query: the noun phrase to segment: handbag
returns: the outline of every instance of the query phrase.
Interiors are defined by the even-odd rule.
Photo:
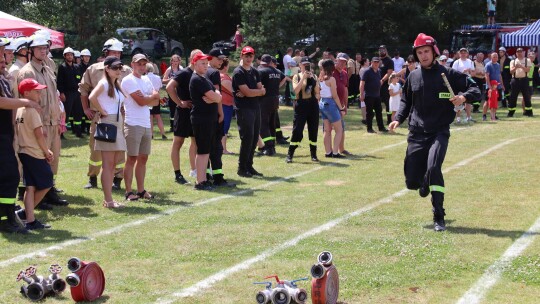
[[[116,142],[117,130],[117,129],[116,125],[107,123],[98,123],[95,130],[94,139],[100,141],[108,142],[112,143]],[[119,121],[120,105],[120,101],[118,89],[116,89],[118,97],[118,105],[117,122]]]

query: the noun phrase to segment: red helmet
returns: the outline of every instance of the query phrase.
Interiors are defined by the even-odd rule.
[[[440,52],[437,46],[436,47],[437,42],[434,38],[423,33],[419,33],[417,37],[414,42],[413,49],[413,55],[416,61],[420,61],[419,60],[416,54],[416,49],[423,46],[432,46],[433,50],[436,55],[435,57],[436,57],[440,56]]]

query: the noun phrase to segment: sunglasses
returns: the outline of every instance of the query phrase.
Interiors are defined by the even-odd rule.
[[[114,71],[121,70],[123,67],[123,65],[118,65],[120,66],[109,67],[109,69]]]

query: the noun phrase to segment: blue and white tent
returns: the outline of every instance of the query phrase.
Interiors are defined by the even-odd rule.
[[[520,46],[526,47],[531,46],[540,46],[540,20],[537,21],[527,26],[520,30],[502,36],[502,44],[507,47]]]

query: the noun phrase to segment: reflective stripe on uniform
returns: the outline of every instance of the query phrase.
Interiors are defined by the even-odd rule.
[[[207,168],[206,171],[207,174],[211,174],[212,172],[213,171],[209,168]]]
[[[439,192],[444,193],[445,191],[445,187],[436,185],[432,185],[429,187],[431,192]]]
[[[74,121],[73,124],[76,125],[82,125],[82,121]]]
[[[517,109],[515,107],[513,108],[508,107],[508,110],[510,111],[514,111]]]
[[[523,109],[527,110],[531,110],[534,108],[530,107],[526,107]]]
[[[223,170],[222,169],[218,169],[216,170],[212,170],[212,174],[214,175],[219,174],[223,174]]]
[[[6,216],[2,216],[4,217],[0,217],[0,220],[6,220],[9,218]]]
[[[276,128],[275,130],[276,132],[280,132],[282,130],[280,128]]]
[[[315,142],[309,141],[309,144],[312,145],[316,146],[317,144],[317,142]]]
[[[16,203],[16,198],[0,198],[0,204],[12,204]]]
[[[119,163],[121,164],[117,164],[115,167],[115,169],[120,169],[124,168],[124,163]],[[101,165],[101,162],[100,163]]]
[[[265,142],[270,141],[275,139],[275,137],[273,137],[269,136],[271,137],[262,138],[262,141]]]
[[[290,142],[290,145],[293,146],[297,146],[301,143],[299,142]]]
[[[91,160],[89,160],[89,164],[93,166],[100,166],[102,165],[102,161],[99,161],[95,162]]]

